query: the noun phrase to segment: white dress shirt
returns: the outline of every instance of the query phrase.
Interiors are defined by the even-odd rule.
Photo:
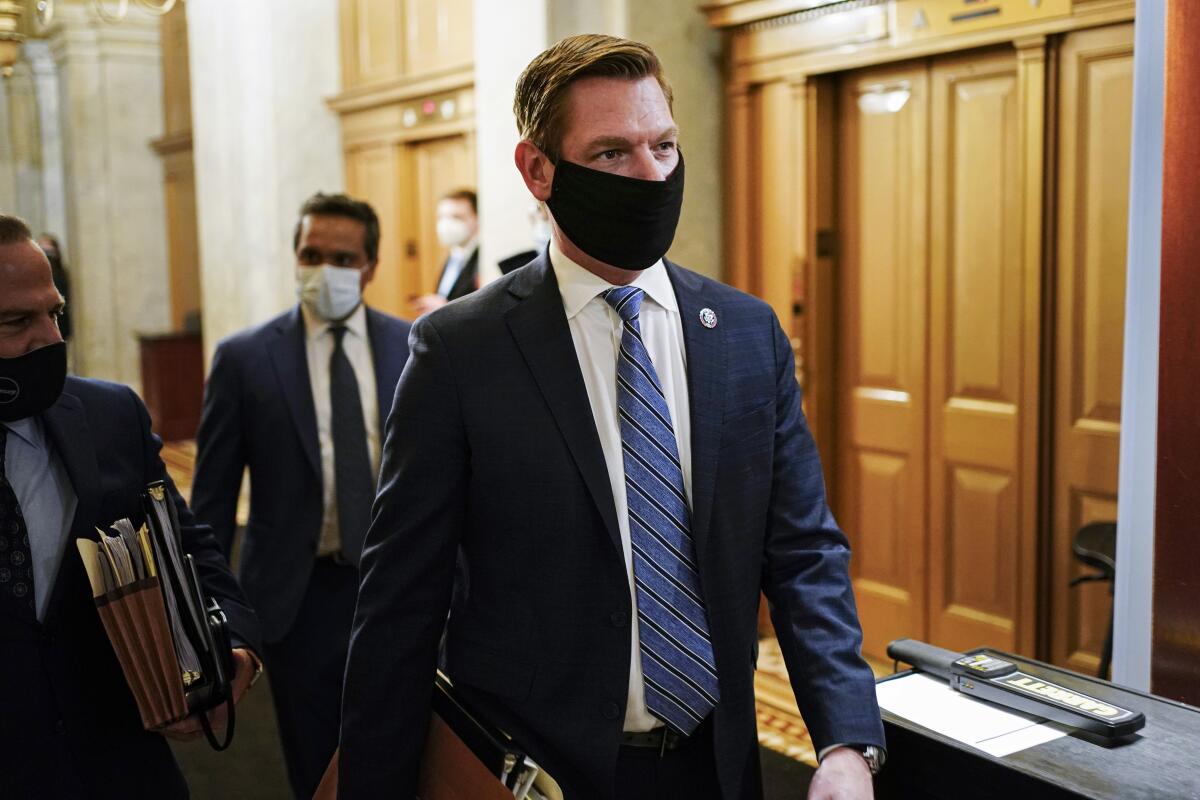
[[[628,514],[623,453],[618,416],[616,374],[623,328],[620,317],[600,294],[613,285],[568,259],[553,242],[549,251],[607,467],[626,565],[632,604],[630,673],[624,730],[631,732],[648,731],[663,724],[646,709]],[[645,292],[639,321],[642,337],[664,392],[676,437],[682,467],[684,488],[690,504],[692,496],[691,472],[690,413],[683,328],[676,298],[667,271],[661,260],[639,275],[632,284]]]
[[[17,498],[28,532],[33,571],[36,617],[43,620],[68,539],[77,504],[77,495],[61,460],[47,436],[40,418],[29,417],[12,422],[0,423],[9,429],[5,451],[5,474]]]
[[[317,424],[322,476],[324,513],[317,555],[322,556],[339,553],[341,545],[338,525],[332,432],[329,365],[334,345],[334,338],[328,322],[317,317],[302,302],[301,306],[306,332],[306,354]],[[373,356],[367,332],[365,306],[361,304],[343,323],[348,328],[342,339],[343,348],[356,376],[366,429],[372,474],[377,476],[380,462],[380,424]]]

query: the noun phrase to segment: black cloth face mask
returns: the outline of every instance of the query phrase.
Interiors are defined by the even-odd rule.
[[[57,401],[63,390],[67,370],[66,343],[59,342],[36,349],[16,358],[0,358],[0,422],[11,422],[40,414],[52,406]]]
[[[651,266],[666,254],[674,238],[682,206],[684,183],[684,165],[681,151],[679,161],[672,173],[663,181],[643,180],[591,169],[561,158],[556,165],[550,197],[546,202],[559,228],[573,244],[589,256],[603,263],[627,270],[643,270]]]

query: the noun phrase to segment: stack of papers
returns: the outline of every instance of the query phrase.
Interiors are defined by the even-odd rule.
[[[184,688],[200,678],[198,660],[186,637],[175,636],[158,575],[158,560],[146,526],[136,531],[128,519],[122,519],[112,525],[113,534],[98,530],[99,540],[77,539],[77,546],[91,585],[96,606],[147,729],[158,728],[187,716],[189,710]]]
[[[1002,757],[1030,747],[1048,742],[1066,735],[1066,728],[1030,715],[1004,709],[953,690],[946,681],[918,673],[879,682],[876,686],[878,702],[881,708],[930,730],[978,749],[995,757]]]

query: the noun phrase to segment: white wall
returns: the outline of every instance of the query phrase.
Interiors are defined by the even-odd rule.
[[[1164,0],[1139,0],[1136,8],[1133,130],[1121,427],[1116,590],[1114,612],[1113,681],[1144,690],[1150,690],[1157,441],[1158,356],[1162,214],[1165,6]]]
[[[545,0],[506,0],[503,4],[491,0],[475,0],[476,124],[477,171],[480,223],[481,279],[487,282],[500,274],[495,263],[509,255],[533,248],[528,213],[534,202],[524,185],[514,163],[514,152],[518,137],[512,106],[516,80],[526,65],[547,46],[548,15]]]
[[[345,187],[338,116],[325,105],[325,99],[340,91],[338,4],[327,0],[259,0],[233,3],[226,0],[188,0],[187,9],[204,337],[208,356],[220,338],[272,316],[295,302],[292,234],[299,206],[314,191],[339,192]]]

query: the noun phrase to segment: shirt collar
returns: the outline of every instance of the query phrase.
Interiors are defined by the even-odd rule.
[[[40,424],[37,417],[26,417],[19,420],[1,423],[13,434],[32,447],[41,449],[43,438]]]
[[[310,342],[316,340],[328,331],[331,323],[320,318],[301,302],[301,311],[305,327],[306,337]],[[361,303],[343,322],[349,333],[365,340],[367,335],[365,303]]]
[[[552,240],[549,246],[549,256],[558,284],[567,318],[573,318],[590,302],[613,285],[578,264],[563,254],[557,243]],[[663,261],[661,259],[650,267],[642,271],[631,285],[642,289],[649,298],[669,312],[678,313],[677,299]]]

